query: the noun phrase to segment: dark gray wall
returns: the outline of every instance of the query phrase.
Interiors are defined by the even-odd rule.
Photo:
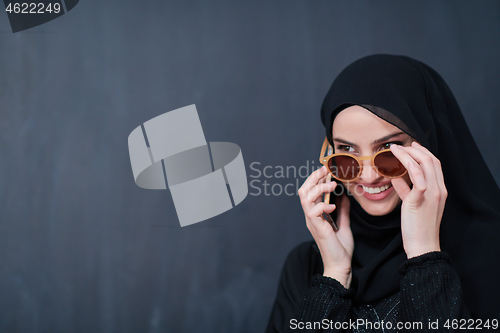
[[[329,85],[342,68],[362,56],[374,53],[406,54],[430,64],[445,78],[457,97],[472,132],[497,182],[500,178],[499,131],[500,79],[500,3],[496,1],[317,1],[97,1],[81,0],[80,4],[61,18],[24,32],[12,34],[6,15],[0,13],[0,332],[260,332],[264,330],[285,256],[297,243],[309,239],[297,195],[255,195],[255,187],[243,203],[224,214],[192,226],[180,228],[169,191],[143,190],[135,185],[128,156],[127,137],[136,126],[160,114],[190,104],[196,104],[207,140],[234,142],[241,146],[250,182],[258,174],[249,164],[260,161],[260,171],[265,166],[318,167],[317,157],[324,134],[318,110]],[[261,188],[263,180],[296,190],[296,178],[258,178]]]

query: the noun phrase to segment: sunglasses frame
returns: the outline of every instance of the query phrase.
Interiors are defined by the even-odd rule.
[[[391,177],[385,175],[380,172],[374,162],[375,158],[379,155],[386,152],[391,152],[390,149],[385,149],[380,151],[373,155],[369,156],[360,156],[360,157],[350,154],[345,153],[341,153],[333,154],[333,147],[329,143],[327,138],[325,137],[321,151],[319,160],[328,170],[330,175],[336,179],[342,182],[351,182],[357,180],[361,175],[363,171],[363,163],[360,161],[367,160],[371,160],[371,166],[375,168],[378,173],[383,177],[393,179],[403,177],[408,171],[405,169],[404,173],[398,176]],[[337,156],[347,156],[352,158],[356,160],[360,166],[360,169],[356,177],[350,180],[341,179],[334,175],[330,169],[328,163],[330,159]],[[325,152],[330,155],[325,156]]]

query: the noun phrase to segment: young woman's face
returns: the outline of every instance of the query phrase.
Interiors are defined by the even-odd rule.
[[[367,110],[359,106],[351,106],[340,112],[336,117],[333,123],[332,135],[335,153],[346,153],[358,156],[371,156],[381,150],[389,148],[391,144],[396,144],[407,146],[411,144],[412,138],[395,126],[383,120]],[[400,199],[393,187],[390,178],[386,178],[379,174],[371,164],[371,160],[363,160],[363,171],[359,178],[351,182],[343,182],[343,184],[367,213],[376,216],[385,215],[391,212],[400,203]],[[403,178],[410,184],[408,172]]]

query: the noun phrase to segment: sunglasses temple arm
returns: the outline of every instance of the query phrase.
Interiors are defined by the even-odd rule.
[[[320,162],[323,162],[323,158],[325,157],[325,153],[328,143],[327,139],[326,137],[323,143],[320,155]]]

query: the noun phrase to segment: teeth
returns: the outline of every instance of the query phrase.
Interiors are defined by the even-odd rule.
[[[376,194],[384,191],[388,189],[391,185],[392,184],[387,184],[387,185],[379,187],[374,187],[376,188],[371,187],[367,187],[362,185],[364,191],[371,194]]]

